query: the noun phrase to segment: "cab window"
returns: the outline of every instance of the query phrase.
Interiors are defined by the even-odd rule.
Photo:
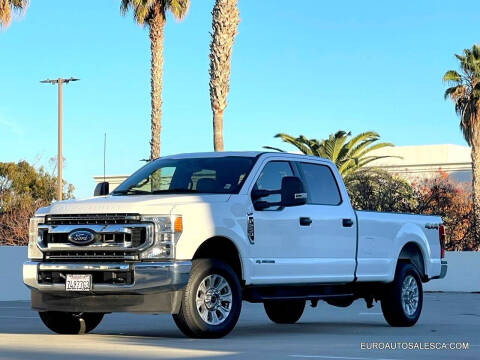
[[[303,176],[304,184],[308,189],[308,199],[307,203],[323,205],[339,205],[341,202],[341,196],[335,179],[331,169],[327,166],[319,164],[307,163],[299,162],[298,166]]]
[[[293,172],[289,162],[285,161],[271,161],[266,164],[262,170],[254,186],[253,190],[280,190],[282,182],[283,177],[288,176],[293,176]],[[280,194],[272,194],[258,199],[270,203],[279,203],[281,199]],[[265,210],[275,210],[280,207],[276,205],[274,206],[270,206]]]

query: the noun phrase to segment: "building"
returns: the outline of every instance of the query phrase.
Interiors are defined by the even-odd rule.
[[[373,151],[370,154],[378,156],[391,156],[391,157],[380,159],[370,163],[369,166],[381,168],[409,179],[419,177],[429,177],[433,176],[440,170],[445,171],[451,179],[460,182],[471,182],[472,178],[471,155],[470,147],[450,144],[442,144],[440,145],[429,145],[399,146],[383,148]]]
[[[110,193],[112,191],[126,179],[129,175],[110,175],[106,176],[94,176],[93,178],[96,184],[100,183],[105,181],[109,183],[109,189]]]

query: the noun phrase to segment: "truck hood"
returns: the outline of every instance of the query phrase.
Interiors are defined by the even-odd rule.
[[[118,196],[107,196],[95,197],[78,200],[67,200],[54,203],[47,207],[42,208],[37,211],[36,215],[57,214],[69,214],[112,213],[138,213],[143,215],[166,214],[170,214],[173,207],[177,205],[197,203],[215,203],[228,201],[230,194],[191,195],[175,194],[169,194],[167,195],[140,195]]]

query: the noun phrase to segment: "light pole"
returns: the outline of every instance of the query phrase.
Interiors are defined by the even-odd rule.
[[[63,185],[62,174],[63,161],[62,150],[62,83],[68,83],[71,81],[78,81],[79,79],[71,77],[67,79],[60,78],[52,80],[46,79],[39,82],[44,83],[49,83],[53,85],[58,84],[58,143],[57,166],[57,200],[60,201],[62,200]]]

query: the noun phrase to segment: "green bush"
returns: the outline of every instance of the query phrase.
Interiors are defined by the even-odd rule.
[[[17,163],[4,163],[0,162],[0,245],[26,245],[28,242],[28,221],[38,208],[45,206],[56,200],[57,178],[51,174],[47,173],[42,166],[37,170],[25,161],[21,161]],[[63,195],[63,199],[68,199],[73,197],[73,186],[64,182],[64,187],[66,190]]]

